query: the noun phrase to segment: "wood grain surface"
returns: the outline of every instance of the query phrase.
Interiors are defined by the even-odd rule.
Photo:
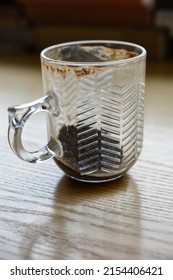
[[[17,56],[2,56],[0,62],[0,196],[0,259],[133,259],[173,259],[173,66],[171,62],[155,64],[148,63],[145,110],[145,122],[144,145],[140,158],[133,168],[123,178],[109,183],[97,184],[88,184],[75,181],[65,176],[52,160],[39,164],[30,164],[20,160],[13,153],[9,147],[7,139],[7,130],[8,124],[7,109],[9,105],[27,102],[42,96],[42,86],[39,57],[19,55]],[[33,117],[26,126],[23,137],[26,147],[30,149],[41,147],[46,141],[45,116],[41,114]]]

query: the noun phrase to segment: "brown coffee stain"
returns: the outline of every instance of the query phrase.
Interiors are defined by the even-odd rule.
[[[43,62],[43,66],[45,67],[47,71],[49,71],[53,73],[58,73],[63,78],[61,79],[65,79],[68,72],[73,71],[76,77],[78,78],[93,74],[104,71],[105,67],[97,66],[99,67],[93,66],[83,67],[77,66],[79,67],[71,66],[63,66],[51,64],[47,64]],[[123,60],[127,59],[132,58],[138,55],[137,53],[128,51],[124,49],[112,49],[106,48],[107,56],[110,59],[108,60],[103,62]],[[57,63],[58,65],[58,60]]]
[[[58,66],[48,65],[43,63],[43,64],[47,71],[49,71],[53,73],[58,73],[64,80],[66,77],[67,73],[71,72],[75,72],[74,73],[77,78],[84,77],[84,76],[94,74],[102,71],[106,68],[104,67],[76,67],[62,66]]]

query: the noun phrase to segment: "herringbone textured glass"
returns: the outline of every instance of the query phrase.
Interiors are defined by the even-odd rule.
[[[132,65],[130,70],[128,66],[124,66],[123,70],[114,68],[100,69],[96,73],[78,76],[77,77],[73,69],[67,71],[65,76],[58,72],[49,77],[49,84],[52,88],[46,89],[48,92],[56,94],[58,102],[60,105],[60,113],[56,121],[49,118],[49,128],[50,126],[49,136],[53,135],[60,139],[64,152],[62,159],[55,159],[56,163],[71,176],[86,180],[91,180],[96,181],[100,179],[107,180],[122,176],[136,161],[142,149],[143,135],[144,91],[145,86],[142,71],[140,76],[141,65],[139,65],[138,70]]]
[[[57,138],[60,138],[61,129],[64,125],[66,129],[62,143],[64,151],[64,156],[57,162],[69,168],[80,176],[100,177],[121,176],[137,159],[141,151],[143,138],[144,91],[144,83],[139,81],[131,84],[126,84],[122,85],[114,84],[114,69],[110,69],[105,71],[79,78],[75,76],[73,72],[69,73],[65,79],[60,76],[56,76],[56,80],[54,83],[54,90],[61,105],[60,110],[60,115],[57,119],[55,131],[51,131],[50,134],[55,133]]]

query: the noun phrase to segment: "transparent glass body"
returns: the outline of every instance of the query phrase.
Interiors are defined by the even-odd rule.
[[[56,118],[48,117],[48,133],[49,137],[57,138],[61,142],[63,153],[61,157],[54,157],[54,160],[63,171],[72,177],[86,181],[102,181],[115,179],[123,175],[136,161],[142,149],[143,135],[144,107],[145,71],[145,50],[135,45],[121,42],[100,42],[86,42],[66,44],[57,47],[49,48],[42,53],[42,70],[45,94],[55,94],[58,106],[59,114]]]
[[[11,147],[18,157],[26,161],[33,162],[39,162],[44,161],[53,157],[57,165],[69,176],[76,179],[89,182],[102,182],[112,180],[121,177],[137,160],[141,152],[143,140],[144,112],[145,76],[146,56],[146,52],[143,47],[131,43],[114,41],[81,41],[61,44],[49,47],[42,51],[41,56],[41,61],[44,93],[43,97],[30,103],[11,107],[8,109],[9,113],[9,142]],[[42,111],[48,112],[47,118],[48,144],[39,151],[31,152],[26,151],[22,143],[21,136],[23,128],[27,120],[35,113]]]

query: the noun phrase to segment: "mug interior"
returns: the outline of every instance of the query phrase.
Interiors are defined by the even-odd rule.
[[[78,42],[74,42],[61,44],[49,47],[42,51],[41,57],[47,60],[51,60],[53,62],[65,62],[72,63],[77,64],[75,63],[96,64],[102,64],[112,62],[123,61],[121,60],[128,59],[133,60],[142,56],[145,56],[146,52],[144,48],[138,45],[132,43],[115,41],[80,41]]]

